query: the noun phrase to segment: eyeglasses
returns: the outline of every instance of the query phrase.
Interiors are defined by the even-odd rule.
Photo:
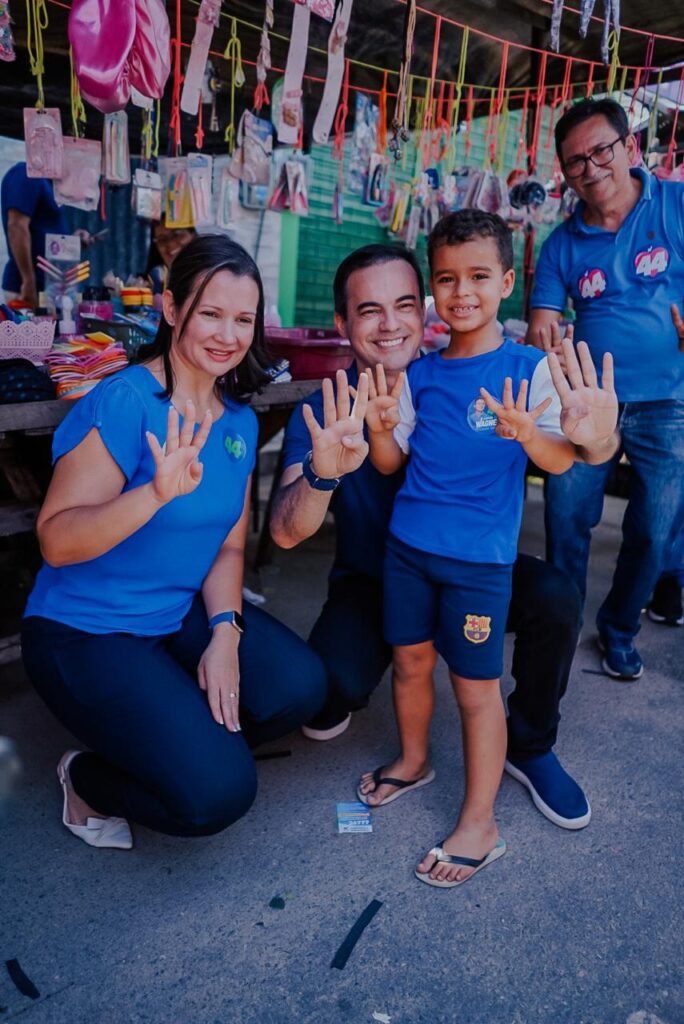
[[[625,141],[626,135],[620,135],[611,143],[599,146],[589,155],[572,157],[569,161],[563,163],[563,169],[567,178],[575,179],[583,176],[586,172],[589,161],[596,167],[603,167],[609,165],[614,160],[614,149],[617,144]]]

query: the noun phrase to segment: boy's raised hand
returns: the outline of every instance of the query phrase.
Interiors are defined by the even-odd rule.
[[[354,393],[354,403],[352,408],[350,400],[350,389],[345,371],[338,370],[336,376],[336,396],[330,379],[324,379],[322,384],[324,421],[322,428],[318,423],[311,407],[305,403],[302,409],[304,419],[310,434],[312,446],[312,467],[316,475],[323,479],[339,478],[359,468],[368,454],[368,445],[364,438],[363,427],[368,399],[368,379],[365,373],[360,374],[357,389]]]
[[[405,373],[402,371],[398,376],[392,389],[388,392],[384,366],[377,364],[374,378],[371,368],[364,370],[368,377],[369,397],[366,413],[366,421],[369,432],[379,434],[392,432],[399,422],[399,400],[403,386]]]
[[[480,388],[480,392],[490,410],[497,416],[498,422],[496,433],[504,439],[515,440],[522,444],[528,443],[534,435],[536,422],[553,401],[549,396],[533,409],[528,411],[526,407],[528,389],[529,385],[527,380],[523,379],[520,384],[517,400],[514,401],[512,379],[506,376],[504,384],[502,403],[496,399],[484,388]]]
[[[602,381],[599,387],[596,370],[587,344],[583,341],[577,342],[576,351],[571,340],[566,339],[562,342],[564,367],[553,352],[548,353],[548,363],[552,379],[561,401],[561,427],[565,436],[575,445],[588,448],[606,442],[615,432],[618,415],[618,403],[613,381],[613,359],[610,353],[603,354]]]

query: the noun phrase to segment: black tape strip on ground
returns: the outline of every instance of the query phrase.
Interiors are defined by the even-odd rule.
[[[281,751],[276,751],[253,755],[255,761],[276,759],[281,758],[285,758],[291,756],[292,752],[291,750],[285,750]]]
[[[6,960],[6,967],[11,980],[22,995],[26,996],[34,1000],[40,998],[40,993],[32,981],[26,976],[17,959]]]
[[[338,949],[331,963],[331,968],[342,969],[344,968],[355,946],[365,929],[382,906],[382,902],[374,899],[364,910],[348,933],[346,937]]]

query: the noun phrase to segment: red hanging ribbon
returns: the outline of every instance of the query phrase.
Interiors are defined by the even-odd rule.
[[[472,147],[472,125],[474,109],[474,102],[473,85],[468,86],[468,96],[466,106],[466,129],[464,147],[465,157],[469,157]]]
[[[333,150],[333,158],[342,161],[344,154],[345,125],[349,110],[348,106],[349,94],[349,60],[345,58],[345,67],[341,99],[335,116],[334,125],[335,136]]]
[[[169,131],[173,133],[173,139],[175,155],[179,154],[181,146],[181,120],[180,107],[181,87],[183,79],[181,71],[182,31],[181,16],[181,0],[176,0],[176,35],[171,44],[173,49],[174,58],[171,114],[169,124]]]
[[[526,140],[528,113],[530,94],[530,88],[525,88],[523,98],[523,103],[521,115],[520,130],[518,145],[515,162],[517,166],[520,166],[527,149],[527,144]]]
[[[586,86],[585,97],[589,98],[593,95],[594,85],[593,79],[594,75],[595,64],[592,62],[590,66],[587,84]]]
[[[202,97],[200,96],[198,108],[198,118],[195,136],[195,142],[197,150],[202,150],[204,141],[203,120],[203,110]]]
[[[680,111],[684,97],[684,66],[680,74],[680,80],[677,95],[677,101],[675,109],[670,140],[665,160],[665,166],[669,173],[673,170],[674,156],[676,149],[676,136],[678,120]]]
[[[380,154],[384,154],[387,147],[388,136],[387,127],[387,90],[388,72],[384,71],[383,84],[379,95],[378,104],[379,112],[378,121],[377,144],[377,150]]]
[[[532,142],[528,152],[528,160],[530,173],[534,174],[536,170],[537,154],[546,91],[545,84],[547,60],[547,53],[543,52],[541,56],[539,75],[535,99],[536,106]]]
[[[256,113],[258,113],[264,105],[270,105],[270,100],[267,87],[264,82],[257,82],[254,92],[253,101],[253,107]]]
[[[563,109],[565,109],[570,97],[572,81],[572,66],[573,62],[572,58],[567,58],[565,72],[563,80],[560,103]]]

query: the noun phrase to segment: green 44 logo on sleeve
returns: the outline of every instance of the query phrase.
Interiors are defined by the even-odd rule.
[[[245,458],[247,451],[247,446],[245,440],[241,435],[238,434],[234,437],[227,435],[224,440],[224,446],[226,451],[229,456],[236,461],[240,461]]]

